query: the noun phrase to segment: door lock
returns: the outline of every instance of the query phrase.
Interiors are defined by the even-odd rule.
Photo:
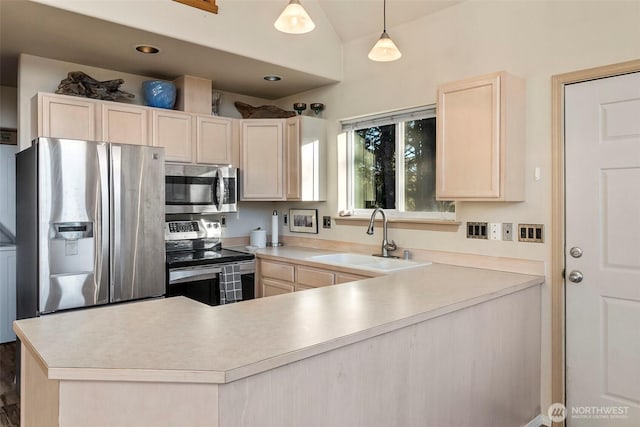
[[[568,278],[569,280],[570,281],[574,283],[580,283],[583,279],[583,273],[577,270],[572,270],[574,271],[571,271]]]
[[[582,256],[583,252],[581,248],[579,247],[572,247],[569,252],[572,257],[575,258],[579,258]]]

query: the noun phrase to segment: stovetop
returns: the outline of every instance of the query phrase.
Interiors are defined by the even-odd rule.
[[[166,261],[169,268],[185,267],[199,265],[214,264],[230,262],[253,260],[256,255],[227,249],[220,249],[218,250],[200,250],[173,252],[167,252],[166,257]]]
[[[219,222],[202,218],[197,220],[191,220],[167,221],[165,225],[166,264],[168,268],[175,268],[231,262],[252,260],[256,257],[252,254],[221,248],[221,228]]]

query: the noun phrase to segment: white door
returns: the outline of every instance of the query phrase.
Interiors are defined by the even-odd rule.
[[[640,72],[570,85],[565,88],[566,192],[566,383],[568,426],[640,426]],[[578,284],[580,272],[583,278]]]

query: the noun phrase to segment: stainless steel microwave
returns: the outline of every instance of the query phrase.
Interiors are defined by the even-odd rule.
[[[183,213],[204,213],[237,212],[237,192],[238,188],[237,181],[237,168],[231,167],[208,166],[165,163],[165,210],[166,214]]]

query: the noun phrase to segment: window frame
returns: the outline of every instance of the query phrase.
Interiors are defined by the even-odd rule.
[[[418,107],[346,120],[341,122],[343,131],[346,135],[346,172],[346,201],[346,210],[356,217],[370,217],[374,209],[354,208],[355,193],[354,188],[355,179],[354,150],[354,133],[358,130],[376,126],[382,126],[392,124],[396,125],[395,138],[395,176],[396,192],[395,209],[383,209],[389,218],[395,218],[425,220],[456,221],[456,212],[447,212],[405,211],[405,159],[404,152],[405,148],[406,122],[416,120],[436,118],[436,110],[434,105]]]

